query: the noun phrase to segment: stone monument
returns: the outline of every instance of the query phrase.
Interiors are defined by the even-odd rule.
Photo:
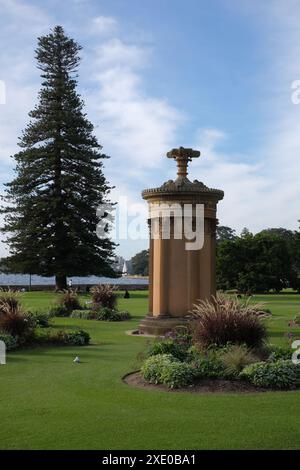
[[[149,208],[150,248],[149,253],[149,308],[148,315],[140,322],[139,331],[142,333],[160,335],[179,325],[184,325],[189,319],[194,303],[199,299],[210,299],[216,292],[215,268],[216,232],[216,207],[219,200],[223,199],[224,195],[223,191],[209,188],[197,180],[191,182],[187,177],[188,162],[200,156],[200,152],[192,149],[180,147],[167,153],[167,157],[177,160],[177,179],[168,181],[159,187],[143,190],[142,197],[148,202]]]

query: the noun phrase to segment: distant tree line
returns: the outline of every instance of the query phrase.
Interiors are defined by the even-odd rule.
[[[279,292],[283,289],[289,287],[300,290],[300,231],[294,231],[281,228],[272,228],[266,229],[254,235],[246,227],[238,237],[234,230],[228,227],[220,226],[217,229],[217,288],[223,290],[236,289],[242,293],[259,293],[271,291]]]
[[[225,226],[218,226],[216,235],[217,243],[217,288],[223,290],[235,289],[242,293],[261,293],[271,291],[279,292],[283,289],[289,287],[300,291],[300,231],[294,231],[283,228],[273,228],[265,229],[254,235],[245,227],[239,236],[232,228]],[[131,260],[133,274],[148,275],[149,250],[143,250],[135,255]]]

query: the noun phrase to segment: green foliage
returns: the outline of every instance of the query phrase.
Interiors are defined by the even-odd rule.
[[[125,311],[120,311],[114,310],[107,308],[101,308],[96,312],[97,320],[108,321],[114,322],[130,320],[131,316],[129,312]]]
[[[230,227],[218,225],[216,229],[216,239],[217,245],[222,242],[227,240],[231,240],[229,241],[235,240],[237,236],[235,230],[230,228]]]
[[[100,308],[107,308],[112,310],[116,309],[117,297],[116,291],[117,287],[112,285],[106,284],[99,284],[91,288],[92,300],[93,308],[97,310]]]
[[[206,355],[200,355],[190,363],[194,369],[194,374],[195,378],[199,379],[214,378],[219,378],[223,377],[224,373],[224,365],[220,358],[215,354],[210,354]]]
[[[128,311],[124,310],[122,311],[117,311],[117,312],[119,319],[118,321],[126,321],[131,319],[132,318],[130,313]]]
[[[104,236],[107,231],[106,215],[97,216],[96,208],[107,199],[110,188],[103,174],[103,159],[108,157],[101,153],[101,147],[93,133],[93,126],[86,117],[83,101],[76,91],[77,81],[77,71],[80,61],[79,53],[81,48],[74,40],[66,36],[62,27],[56,26],[50,34],[39,38],[36,53],[38,67],[41,71],[42,85],[37,106],[29,114],[31,120],[23,133],[19,142],[20,150],[14,157],[16,161],[16,178],[6,185],[5,204],[1,211],[5,214],[5,224],[2,230],[7,236],[6,242],[10,245],[12,254],[5,261],[5,266],[13,272],[34,273],[47,276],[55,275],[58,289],[66,288],[66,275],[115,275],[111,267],[114,245],[107,237],[97,237],[96,228],[99,218],[104,227]]]
[[[171,339],[168,339],[163,341],[157,340],[152,343],[147,353],[147,356],[152,356],[164,354],[170,354],[180,360],[184,360],[186,354],[182,349],[175,341]]]
[[[150,356],[148,359],[146,359],[141,368],[141,374],[145,380],[151,383],[157,384],[162,383],[161,375],[165,366],[177,360],[173,356],[169,354],[161,354],[159,355]]]
[[[72,319],[73,318],[79,318],[88,320],[93,319],[97,319],[97,312],[93,310],[90,310],[86,309],[84,310],[73,310],[72,314],[70,315]]]
[[[83,330],[79,330],[79,331],[72,332],[68,334],[68,344],[75,345],[85,345],[89,344],[90,340],[90,334]]]
[[[261,362],[249,365],[240,373],[240,378],[245,379],[254,385],[260,387],[279,389],[293,389],[300,386],[300,365],[294,363],[290,360],[278,360],[278,361],[269,363]]]
[[[136,275],[148,276],[149,272],[149,250],[143,250],[131,258],[132,272]]]
[[[73,331],[59,330],[43,330],[37,329],[35,332],[34,343],[39,344],[69,345],[76,345],[81,346],[89,344],[90,339],[90,335],[86,332],[82,330]]]
[[[182,329],[178,329],[167,333],[164,339],[156,340],[151,344],[147,353],[147,356],[155,355],[160,354],[170,354],[179,360],[184,362],[188,355],[188,351],[191,346],[191,342],[192,336],[186,331]]]
[[[178,388],[186,386],[192,383],[194,379],[194,367],[190,364],[179,361],[170,354],[159,354],[148,357],[141,368],[141,373],[144,379],[151,383],[158,384],[163,384],[170,388]]]
[[[74,310],[71,315],[72,318],[79,318],[89,320],[94,320],[109,321],[113,322],[130,320],[131,316],[129,312],[125,311],[120,311],[112,310],[108,308],[101,308],[98,310]]]
[[[49,313],[51,317],[66,317],[70,316],[70,311],[63,305],[59,304],[50,308]]]
[[[178,388],[185,387],[193,383],[195,376],[195,371],[194,367],[190,364],[183,362],[171,362],[164,365],[161,372],[160,377],[161,383],[165,385],[169,388]]]
[[[6,350],[8,351],[16,349],[18,346],[18,342],[17,337],[15,337],[9,334],[1,333],[0,334],[0,340],[4,342],[6,346]]]
[[[268,354],[269,352],[268,358],[267,358],[269,362],[275,362],[279,360],[291,360],[294,351],[291,347],[287,346],[284,346],[270,345],[268,349]]]
[[[220,289],[226,290],[236,288],[241,292],[248,293],[254,292],[258,293],[267,292],[271,290],[279,291],[285,287],[296,284],[297,272],[291,247],[292,243],[291,239],[281,235],[277,232],[268,231],[264,231],[255,235],[249,233],[245,233],[241,236],[231,240],[226,240],[219,243],[217,251],[217,282]]]
[[[27,312],[27,315],[31,317],[31,318],[35,323],[35,325],[40,327],[45,328],[49,327],[50,325],[51,314],[46,312],[41,312],[38,311],[34,312]]]
[[[236,344],[244,344],[251,348],[260,346],[264,342],[267,337],[267,330],[265,325],[257,315],[255,310],[255,306],[239,302],[238,299],[229,297],[218,293],[217,296],[211,300],[200,300],[195,306],[193,311],[195,318],[195,322],[193,322],[193,342],[201,347],[206,348],[212,345],[223,346],[229,343]]]
[[[246,346],[242,345],[234,345],[229,348],[229,350],[225,352],[221,355],[221,360],[223,364],[225,369],[224,371],[226,376],[231,377],[237,377],[244,368],[249,365],[253,363],[258,363],[258,357],[250,350]]]

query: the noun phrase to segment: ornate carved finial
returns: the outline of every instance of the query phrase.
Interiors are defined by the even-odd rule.
[[[187,173],[188,162],[192,160],[192,158],[198,158],[200,155],[200,151],[194,150],[190,148],[185,148],[181,147],[177,149],[172,149],[171,151],[167,152],[167,157],[175,159],[177,163],[177,167],[178,169],[177,174],[178,178],[187,178],[188,171]]]

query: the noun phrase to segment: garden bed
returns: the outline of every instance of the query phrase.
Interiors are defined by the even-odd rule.
[[[212,394],[229,393],[234,393],[238,394],[251,393],[277,392],[281,390],[276,389],[256,387],[246,382],[233,380],[215,379],[203,379],[198,381],[191,385],[177,389],[168,387],[160,384],[152,384],[146,381],[139,372],[135,372],[127,374],[123,378],[123,382],[130,386],[141,389],[148,390],[152,390],[172,392],[181,392],[205,394],[212,393]]]
[[[238,299],[232,299],[219,294],[211,301],[199,301],[195,308],[195,322],[185,327],[176,328],[162,337],[155,340],[140,357],[143,361],[141,366],[139,382],[142,376],[144,381],[143,388],[146,383],[164,388],[216,393],[251,392],[274,390],[294,390],[300,388],[300,365],[292,359],[294,354],[291,344],[284,347],[278,347],[268,343],[268,332],[265,324],[261,319],[259,307],[241,303]]]

